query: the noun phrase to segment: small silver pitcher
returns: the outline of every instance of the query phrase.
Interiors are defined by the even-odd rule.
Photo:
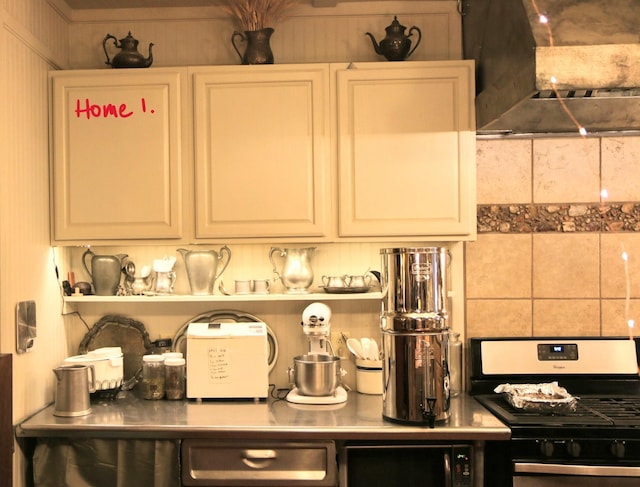
[[[52,369],[57,378],[54,416],[73,417],[88,415],[91,411],[90,398],[90,393],[96,392],[95,375],[95,370],[94,365],[71,364],[73,365],[65,365]]]

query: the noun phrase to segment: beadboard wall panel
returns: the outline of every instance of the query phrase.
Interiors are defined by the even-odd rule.
[[[47,373],[66,356],[67,346],[62,317],[60,316],[61,302],[49,240],[49,190],[47,73],[51,67],[41,57],[7,30],[2,30],[3,57],[11,67],[2,77],[3,107],[0,128],[3,138],[0,153],[3,177],[0,195],[0,290],[0,351],[15,354],[15,311],[17,302],[35,299],[38,325],[36,343],[32,351],[14,358],[14,411],[16,420],[53,400],[53,374]],[[34,370],[44,372],[35,375]]]
[[[9,30],[25,44],[54,67],[67,65],[68,43],[68,25],[66,17],[60,6],[54,2],[50,2],[42,0],[6,0],[5,7],[4,28]]]
[[[44,0],[6,0],[0,4],[0,58],[5,66],[0,72],[0,98],[2,102],[0,113],[0,222],[0,352],[13,354],[12,422],[16,422],[53,401],[54,376],[51,371],[67,355],[67,340],[63,318],[60,314],[62,306],[49,237],[49,172],[47,75],[49,70],[67,63],[66,52],[68,41],[65,19]],[[16,354],[15,317],[17,302],[26,300],[36,300],[37,342],[31,352]],[[24,460],[16,447],[13,462],[13,487],[26,486]]]
[[[385,28],[392,22],[395,14],[408,31],[414,25],[422,31],[423,39],[409,60],[430,60],[461,59],[461,20],[454,1],[397,1],[393,2],[350,2],[329,8],[298,7],[286,18],[276,24],[271,43],[276,63],[351,62],[382,61],[383,57],[376,54],[371,42],[364,32],[371,32],[379,42],[386,35]],[[149,43],[153,42],[154,66],[205,65],[240,64],[240,58],[233,48],[231,37],[236,27],[227,14],[215,7],[197,9],[178,8],[170,9],[129,9],[74,12],[69,41],[69,69],[106,68],[102,41],[108,33],[122,39],[130,31],[140,42],[139,51],[147,56]],[[245,45],[240,41],[239,48],[242,53]],[[107,46],[117,52],[111,41]],[[414,44],[418,37],[415,33],[412,37]]]

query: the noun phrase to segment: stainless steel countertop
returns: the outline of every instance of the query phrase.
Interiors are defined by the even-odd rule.
[[[299,405],[272,399],[260,402],[222,401],[194,401],[144,400],[133,390],[114,401],[93,401],[91,414],[76,418],[61,418],[53,415],[53,405],[48,406],[16,426],[16,436],[22,437],[146,438],[273,439],[301,439],[452,440],[505,440],[510,438],[510,430],[469,395],[452,398],[449,421],[434,427],[407,425],[387,421],[382,418],[382,396],[350,392],[347,402],[337,405]]]

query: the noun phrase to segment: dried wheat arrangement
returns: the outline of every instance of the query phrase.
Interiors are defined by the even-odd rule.
[[[278,21],[282,19],[290,8],[300,3],[300,0],[226,0],[221,7],[237,21],[242,30],[247,31],[253,31],[260,30],[266,27],[271,27]]]

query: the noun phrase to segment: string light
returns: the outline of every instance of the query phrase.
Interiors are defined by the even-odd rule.
[[[630,339],[633,340],[635,321],[629,317],[631,288],[629,270],[629,256],[625,249],[621,242],[622,252],[621,256],[624,263],[624,268],[626,288],[625,299],[625,318],[627,325]],[[564,111],[576,127],[580,136],[585,137],[588,133],[587,129],[581,125],[566,104],[564,100],[561,96],[557,87],[558,81],[556,77],[551,74],[550,81],[552,90],[561,106]],[[531,2],[540,22],[546,29],[549,41],[549,47],[554,47],[554,37],[550,26],[548,17],[541,12],[535,0],[531,0]],[[609,195],[607,189],[602,188],[600,193],[602,206]]]
[[[629,330],[629,335],[630,339],[633,339],[633,329],[635,324],[634,320],[629,318],[630,298],[630,278],[628,264],[629,258],[628,254],[625,249],[623,244],[621,244],[622,250],[621,256],[623,260],[624,264],[624,268],[626,284],[625,305],[625,319],[627,323]]]
[[[561,96],[556,86],[558,81],[555,76],[551,76],[550,80],[552,89],[563,110],[571,120],[576,127],[579,134],[584,138],[588,133],[585,127],[580,124],[566,104],[564,100]],[[540,22],[546,29],[549,40],[549,47],[554,47],[554,40],[548,17],[546,15],[542,14],[535,0],[531,0],[532,4]]]

